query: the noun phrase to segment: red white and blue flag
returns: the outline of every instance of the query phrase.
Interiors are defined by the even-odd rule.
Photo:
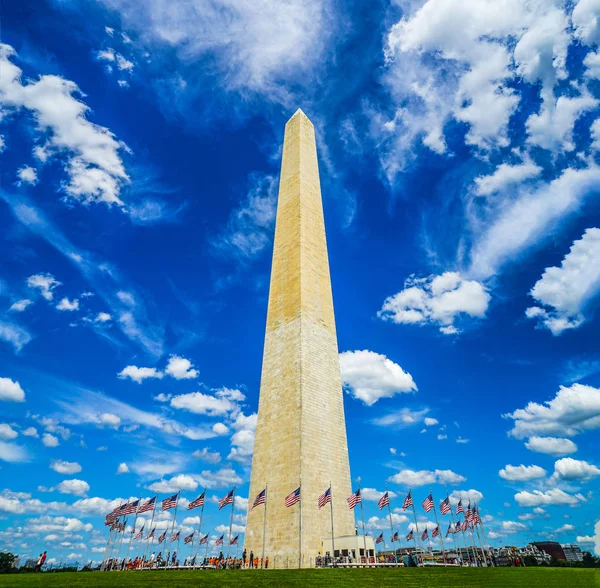
[[[160,536],[158,540],[158,544],[160,545],[166,539],[167,531],[165,530]]]
[[[399,536],[398,532],[396,532],[392,535],[391,540],[392,544],[394,542],[399,541]]]
[[[402,508],[404,510],[414,505],[413,504],[412,491],[409,491],[409,492],[403,503]]]
[[[375,543],[376,544],[378,544],[384,542],[384,539],[383,532],[376,538]]]
[[[180,536],[180,531],[176,532],[178,533],[172,535],[170,541],[171,542],[179,540]]]
[[[389,505],[389,495],[387,490],[380,499],[379,498],[378,505],[380,510],[384,508],[387,505]]]
[[[141,535],[142,537],[145,525],[145,523],[140,530],[135,536],[133,539],[135,540],[141,538]],[[134,532],[133,530],[132,533]]]
[[[139,500],[136,500],[136,501],[129,503],[126,504],[126,507],[122,514],[126,514],[124,515],[136,513],[137,509],[139,505]]]
[[[452,525],[451,523],[450,523],[447,530],[446,534],[446,538],[453,532]]]
[[[147,536],[145,540],[148,540],[154,538],[155,534],[156,527],[153,529],[152,529],[148,536]]]
[[[219,510],[226,506],[226,505],[233,504],[234,500],[234,490],[236,489],[233,489],[229,492],[218,502],[219,506]]]
[[[440,531],[439,526],[436,526],[432,531],[431,537],[434,538],[440,535]]]
[[[239,535],[230,540],[230,545],[237,545],[239,542]]]
[[[188,544],[192,542],[193,541],[194,533],[193,531],[192,534],[189,535],[184,538],[184,544]]]
[[[331,503],[331,487],[329,487],[323,494],[319,496],[318,501],[318,508],[320,509],[324,506],[329,503]]]
[[[432,493],[423,501],[422,506],[423,508],[426,512],[430,512],[434,507],[434,502],[432,497]]]
[[[469,504],[465,513],[465,517],[468,522],[472,522],[473,520],[473,510],[472,512],[470,501]]]
[[[204,492],[193,501],[188,504],[188,510],[191,510],[201,506],[204,506],[206,490]]]
[[[406,537],[406,540],[409,541],[414,540],[414,534],[413,530],[411,530]]]
[[[449,499],[449,497],[445,497],[447,498],[442,501],[441,501],[439,506],[440,510],[440,513],[443,515],[447,514],[451,511],[451,507]]]
[[[454,534],[459,533],[461,529],[461,524],[459,520],[455,525],[454,532]]]
[[[297,489],[288,495],[285,499],[285,505],[286,507],[290,507],[296,504],[296,503],[300,502],[301,498],[301,487],[298,487]]]
[[[428,539],[428,531],[426,528],[425,531],[422,533],[421,540],[424,541],[427,539]]]
[[[350,509],[354,509],[358,503],[361,503],[361,492],[360,487],[358,490],[349,497],[347,498],[347,502]]]
[[[461,526],[461,530],[464,532],[468,530],[468,521],[465,519],[462,524]]]
[[[460,499],[456,507],[456,512],[455,514],[457,515],[461,513],[464,513],[464,511],[462,503],[462,499]]]
[[[176,507],[178,499],[178,493],[175,494],[167,498],[162,501],[162,511],[165,511]]]
[[[223,535],[217,539],[215,543],[215,546],[219,546],[223,545],[224,537],[224,535]]]
[[[153,510],[155,508],[156,502],[157,497],[156,496],[149,500],[145,503],[141,505],[138,511],[138,515],[139,514]]]
[[[266,488],[258,494],[255,499],[251,508],[251,510],[257,506],[261,505],[266,503],[266,496],[267,490]]]
[[[205,536],[200,539],[199,543],[200,545],[208,543],[209,535],[210,534],[206,534]]]

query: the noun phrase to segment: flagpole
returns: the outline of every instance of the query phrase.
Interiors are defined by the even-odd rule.
[[[178,505],[178,501],[180,496],[180,490],[177,494],[177,495],[174,514],[173,518],[172,527],[169,539],[169,547],[166,565],[168,568],[171,554],[171,543],[172,545],[171,539],[173,534],[175,521],[176,521],[176,517]]]
[[[483,542],[480,536],[480,534],[476,524],[474,524],[474,529],[477,536],[477,539],[481,548],[483,559],[486,566],[487,568],[487,559],[483,545]]]
[[[181,527],[178,532],[178,538],[177,540],[178,542],[176,554],[178,556],[180,556],[180,547],[181,531]],[[176,557],[176,562],[177,564],[178,560]]]
[[[455,548],[457,552],[457,556],[459,556],[459,543],[457,540],[455,531],[456,527],[455,522],[453,509],[451,503],[450,506],[450,511],[452,523],[453,533],[453,540],[455,544]],[[447,492],[447,498],[449,502],[449,495]],[[460,556],[461,562],[462,560],[462,556]]]
[[[229,539],[227,553],[227,560],[226,567],[228,564],[229,557],[230,553],[230,545],[232,537],[232,533],[233,517],[234,513],[235,495],[236,486],[234,485],[233,489],[232,500],[232,507],[230,520]]]
[[[483,537],[486,548],[489,554],[489,547],[486,536],[484,527],[483,522],[481,519],[479,524],[480,524]],[[493,565],[493,561],[492,559],[492,563]]]
[[[266,529],[267,511],[268,493],[267,489],[269,484],[265,484],[265,497],[264,510],[263,531],[262,552],[262,556],[263,566],[265,559]]]
[[[418,523],[417,522],[416,512],[414,504],[414,500],[411,500],[412,504],[412,508],[413,512],[415,525],[416,535],[419,535]],[[419,546],[422,550],[420,535],[419,537]],[[412,490],[410,487],[409,491],[411,494],[411,498],[412,496]],[[415,539],[415,548],[417,541],[415,537]]]
[[[394,531],[392,517],[391,507],[389,497],[389,493],[388,496],[388,503],[389,519],[392,537],[391,535],[391,539],[392,547],[395,547],[394,542]],[[394,558],[396,565],[397,563],[397,553],[395,548],[394,550]],[[386,495],[388,492],[388,487],[386,483]]]
[[[438,526],[439,535],[442,547],[442,551],[444,560],[444,565],[448,565],[446,563],[446,553],[444,541],[443,536],[443,534],[440,528],[439,523],[435,501],[433,501],[433,507],[437,528]],[[430,494],[432,497],[432,491],[430,488]]]
[[[362,521],[363,538],[364,542],[364,546],[365,564],[369,563],[368,562],[368,558],[366,542],[365,524],[364,521],[364,512],[362,498],[362,494],[360,494],[361,515]],[[360,493],[361,488],[359,483],[359,487],[358,489]]]
[[[158,500],[158,495],[156,495],[150,524],[150,531],[148,532],[152,533],[154,517]],[[151,540],[147,538],[146,543],[146,547],[144,551],[144,560],[146,559],[150,541]],[[154,536],[153,535],[152,538],[152,542],[154,538]]]
[[[127,549],[125,558],[126,562],[128,559],[132,541],[136,526],[138,512],[141,502],[142,498],[141,494],[136,509],[133,526],[130,536],[130,538]]]
[[[103,557],[101,568],[101,570],[104,570],[109,550],[110,543],[113,531],[112,524],[109,530],[109,535],[107,541],[107,543]]]
[[[205,486],[204,493],[204,497],[205,497],[203,501],[201,512],[198,529],[198,543],[196,551],[194,558],[194,568],[196,564],[196,559],[197,559],[200,546],[201,533],[201,529],[203,517],[206,495],[206,488]]]
[[[303,504],[301,485],[301,475],[300,477],[300,483],[299,490],[300,488],[299,522],[299,570],[302,566],[302,502]]]
[[[207,538],[206,546],[205,557],[205,562],[208,558],[208,554],[209,542],[209,538]]]
[[[331,521],[332,543],[332,550],[333,564],[335,568],[335,555],[334,532],[334,525],[333,502],[332,483],[330,480],[330,503]]]
[[[126,530],[128,516],[126,515],[123,523],[124,527],[119,541],[117,545],[116,558],[118,561],[120,558],[120,553],[122,546],[122,545],[124,538],[125,528]]]

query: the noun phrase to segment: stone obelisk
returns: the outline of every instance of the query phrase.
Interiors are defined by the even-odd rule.
[[[299,567],[308,567],[321,550],[323,539],[331,541],[331,515],[329,505],[319,510],[318,497],[332,484],[335,536],[355,535],[354,517],[345,500],[351,493],[351,484],[338,350],[314,129],[313,124],[299,109],[286,124],[278,201],[257,425],[255,439],[245,540],[245,548],[260,557],[263,547],[264,505],[251,509],[255,496],[267,486],[265,553],[276,566]],[[285,497],[301,485],[301,504],[285,507]]]

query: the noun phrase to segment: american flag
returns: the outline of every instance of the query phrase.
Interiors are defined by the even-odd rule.
[[[461,527],[461,529],[463,532],[468,530],[468,521],[465,519],[462,524]]]
[[[318,501],[318,507],[319,509],[326,505],[326,504],[331,503],[331,487],[329,487],[323,494],[319,496]]]
[[[143,534],[144,529],[145,525],[144,524],[138,533],[137,533],[133,539],[135,540],[141,538],[141,537]],[[132,533],[134,532],[133,530]]]
[[[469,504],[465,513],[465,517],[468,522],[472,522],[473,520],[473,510],[472,512],[470,501]]]
[[[179,540],[180,536],[180,531],[176,532],[178,533],[172,535],[170,541],[171,542]]]
[[[427,539],[428,539],[428,531],[429,530],[425,529],[421,536],[421,540],[424,541]]]
[[[396,532],[392,535],[391,540],[392,544],[394,542],[399,541],[399,536],[398,532]]]
[[[155,508],[156,502],[157,497],[156,496],[149,500],[145,503],[141,505],[138,511],[138,515],[139,514],[153,510]]]
[[[434,508],[434,502],[432,496],[432,494],[431,494],[423,501],[422,506],[425,511],[428,512]]]
[[[450,523],[447,530],[446,534],[446,538],[451,534],[453,533],[452,524]]]
[[[456,514],[464,513],[464,511],[462,503],[462,499],[460,499],[456,507]]]
[[[188,504],[188,510],[191,510],[201,506],[204,506],[206,490],[204,492],[193,501]]]
[[[193,541],[194,533],[193,531],[192,534],[189,535],[184,538],[184,544],[188,544],[192,542]]]
[[[122,514],[126,514],[124,515],[136,513],[137,509],[139,505],[139,500],[134,501],[136,502],[127,503],[125,509]]]
[[[200,539],[199,543],[200,545],[208,543],[209,535],[210,534],[206,534],[205,536]]]
[[[449,499],[449,496],[440,503],[439,509],[440,507],[440,513],[443,515],[447,514],[451,511],[451,507]]]
[[[440,531],[439,526],[436,526],[432,531],[431,537],[434,538],[440,535]]]
[[[458,521],[455,526],[454,530],[454,534],[460,532],[461,528],[461,526],[460,521]]]
[[[236,489],[233,489],[225,495],[222,499],[218,501],[219,506],[219,510],[226,506],[226,505],[233,504],[234,500],[234,490]]]
[[[112,514],[114,514],[118,517],[124,515],[125,513],[125,509],[127,508],[128,504],[129,503],[125,503],[115,509]]]
[[[358,503],[361,503],[361,492],[360,488],[355,492],[351,495],[351,496],[347,498],[348,505],[350,509],[354,509]]]
[[[215,546],[218,546],[223,545],[224,537],[224,535],[223,535],[217,539],[215,543]]]
[[[285,499],[285,505],[286,507],[290,507],[294,505],[300,501],[301,499],[301,487],[298,487],[297,489],[288,495]]]
[[[162,501],[162,511],[165,511],[176,507],[177,502],[178,498],[178,493],[177,493]]]
[[[384,508],[387,505],[389,505],[389,495],[387,490],[380,499],[379,498],[378,505],[380,510]]]
[[[410,507],[413,506],[412,491],[409,491],[409,492],[402,505],[403,510],[405,510]]]
[[[165,530],[160,536],[158,540],[158,544],[161,544],[166,539],[167,531]]]
[[[476,505],[474,505],[473,510],[473,522],[476,526],[476,524],[481,524],[481,519],[478,508]]]
[[[156,526],[155,528],[151,530],[151,531],[148,535],[145,540],[148,540],[154,538],[155,534]]]
[[[259,505],[267,503],[266,502],[266,494],[267,490],[266,488],[258,494],[255,499],[251,508],[252,509]]]
[[[230,545],[237,545],[239,542],[239,535],[230,540]]]
[[[112,515],[107,515],[105,519],[105,523],[103,523],[107,526],[110,526],[114,524],[116,522],[117,518],[116,516]]]
[[[383,532],[376,538],[375,543],[376,544],[378,544],[384,542],[384,539]]]
[[[414,540],[414,532],[411,530],[406,537],[407,542],[413,540]]]

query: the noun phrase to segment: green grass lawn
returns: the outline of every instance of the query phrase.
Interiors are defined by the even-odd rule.
[[[298,570],[184,571],[53,573],[10,575],[0,575],[0,588],[43,587],[143,587],[165,587],[170,588],[200,586],[223,588],[297,587],[302,588],[333,586],[337,587],[384,588],[398,587],[407,588],[513,588],[593,588],[600,585],[600,570],[585,569],[537,568],[479,568],[411,569]]]

